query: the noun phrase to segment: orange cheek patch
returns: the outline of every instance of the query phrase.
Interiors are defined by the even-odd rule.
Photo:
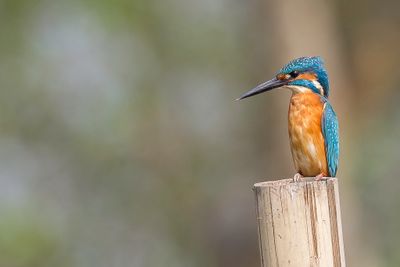
[[[285,80],[289,78],[287,74],[279,74],[279,76],[278,74],[276,78],[279,80]]]
[[[306,72],[308,73],[303,73],[297,76],[296,79],[301,79],[308,80],[312,81],[317,79],[316,75],[314,73]]]

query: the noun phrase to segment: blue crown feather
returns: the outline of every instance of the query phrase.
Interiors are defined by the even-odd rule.
[[[329,81],[327,72],[324,66],[324,63],[321,57],[317,56],[318,57],[301,57],[293,60],[287,64],[280,70],[278,74],[288,74],[294,71],[303,72],[312,72],[316,74],[318,81],[324,89],[324,96],[327,97],[329,96]]]

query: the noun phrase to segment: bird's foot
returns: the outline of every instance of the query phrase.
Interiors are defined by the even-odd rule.
[[[323,173],[320,173],[322,174],[318,174],[315,178],[315,182],[316,181],[326,180],[328,178],[324,176],[327,176]]]
[[[293,182],[300,182],[303,177],[300,173],[296,173],[293,178]]]

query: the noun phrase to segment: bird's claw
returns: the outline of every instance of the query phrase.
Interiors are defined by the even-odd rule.
[[[320,173],[322,174],[318,174],[315,178],[315,182],[316,181],[326,180],[327,178],[324,173]]]
[[[300,173],[296,173],[293,178],[293,181],[296,182],[300,182],[303,177]]]

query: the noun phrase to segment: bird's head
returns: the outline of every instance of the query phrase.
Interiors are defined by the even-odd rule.
[[[329,84],[327,72],[324,67],[324,63],[320,57],[302,57],[293,60],[286,65],[278,72],[274,78],[257,86],[244,94],[238,100],[259,94],[263,92],[271,90],[275,88],[285,87],[291,89],[295,93],[304,93],[311,92],[322,95],[327,98],[329,95]]]

